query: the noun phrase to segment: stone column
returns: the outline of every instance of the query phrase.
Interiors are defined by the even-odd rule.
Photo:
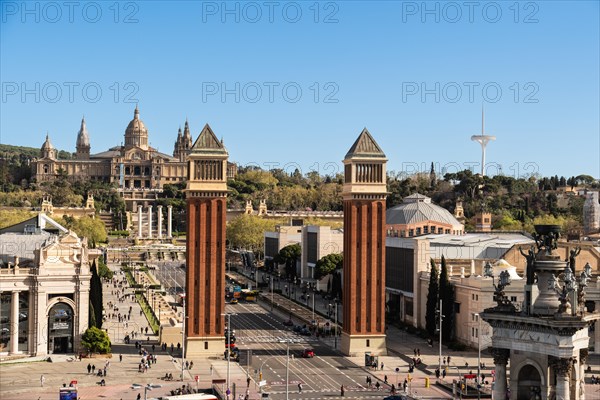
[[[19,291],[13,291],[11,298],[11,308],[10,339],[10,344],[9,353],[14,354],[18,353],[19,326]]]
[[[495,384],[493,394],[493,398],[502,400],[506,399],[507,387],[507,383],[506,368],[508,361],[510,353],[508,349],[498,348],[492,348],[492,354],[494,359],[495,369]]]
[[[572,368],[573,364],[572,359],[560,358],[556,358],[552,357],[550,360],[550,363],[553,367],[557,375],[556,379],[556,389],[555,391],[557,400],[570,400],[570,372]]]
[[[148,206],[148,238],[152,239],[152,208],[153,208],[152,206]]]
[[[142,206],[140,205],[138,205],[138,210],[137,214],[138,218],[138,238],[141,239],[143,234],[142,231]]]
[[[167,207],[167,237],[170,238],[172,237],[172,206],[170,205],[168,206]]]
[[[159,205],[158,207],[157,205],[158,215],[157,219],[158,237],[160,239],[162,239],[163,235],[162,234],[162,229],[163,217],[162,210],[163,206]]]

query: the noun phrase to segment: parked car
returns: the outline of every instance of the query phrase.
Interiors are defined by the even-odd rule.
[[[302,351],[301,356],[304,358],[313,358],[315,354],[313,349],[311,348],[306,348]]]
[[[311,336],[312,334],[310,330],[306,328],[302,328],[298,333],[303,336]]]
[[[238,304],[238,299],[234,298],[230,300],[229,304]]]

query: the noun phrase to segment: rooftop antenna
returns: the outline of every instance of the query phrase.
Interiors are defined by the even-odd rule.
[[[471,140],[477,142],[481,145],[482,151],[481,175],[481,176],[485,176],[485,163],[486,147],[489,142],[496,140],[496,137],[491,135],[486,135],[485,132],[484,121],[485,123],[484,111],[484,107],[482,103],[482,116],[481,135],[475,135],[471,136]]]

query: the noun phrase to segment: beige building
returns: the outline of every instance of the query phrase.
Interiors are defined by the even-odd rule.
[[[100,255],[99,251],[88,249],[87,239],[81,239],[42,213],[34,218],[0,230],[0,354],[37,356],[58,353],[75,353],[81,350],[80,342],[81,336],[88,327],[89,294],[90,286],[90,263]]]
[[[282,248],[288,245],[301,243],[302,237],[302,226],[276,226],[275,232],[264,232],[264,250],[265,260],[272,260],[279,252]]]
[[[138,203],[156,200],[156,193],[161,191],[164,185],[182,182],[188,178],[188,166],[187,159],[193,143],[189,125],[186,119],[183,133],[179,128],[172,155],[162,153],[149,145],[149,131],[140,117],[139,111],[136,105],[133,118],[126,127],[123,145],[113,147],[103,152],[92,154],[90,136],[83,118],[76,140],[76,151],[72,160],[57,159],[57,149],[52,145],[48,134],[41,148],[40,157],[32,162],[33,176],[38,182],[55,180],[60,174],[65,174],[70,179],[98,180],[117,184],[125,199],[129,211],[135,210]],[[227,163],[227,178],[233,178],[238,170],[234,163]]]

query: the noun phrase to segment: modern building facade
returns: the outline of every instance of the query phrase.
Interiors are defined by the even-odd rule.
[[[228,152],[207,123],[194,144],[188,157],[188,172],[186,192],[187,209],[186,292],[186,314],[187,318],[185,351],[186,357],[214,355],[221,355],[223,351],[225,298],[226,201],[227,193],[227,166]]]
[[[385,328],[385,241],[386,234],[385,219],[387,190],[386,185],[386,156],[365,127],[344,158],[344,183],[342,191],[344,214],[343,303],[343,325],[341,345],[342,352],[347,355],[363,355],[366,351],[379,355],[387,355]]]
[[[315,280],[315,269],[317,261],[323,257],[330,254],[338,254],[343,252],[344,237],[342,229],[332,229],[328,226],[307,225],[302,227],[302,252],[300,266],[300,272],[301,282],[305,285],[312,285],[315,290],[326,290],[327,286],[325,277],[322,282]]]
[[[75,353],[82,350],[80,344],[81,336],[88,327],[89,295],[91,274],[90,265],[100,255],[99,251],[87,248],[87,239],[81,239],[74,233],[66,229],[41,212],[34,218],[0,230],[0,354],[40,356],[57,353]]]

